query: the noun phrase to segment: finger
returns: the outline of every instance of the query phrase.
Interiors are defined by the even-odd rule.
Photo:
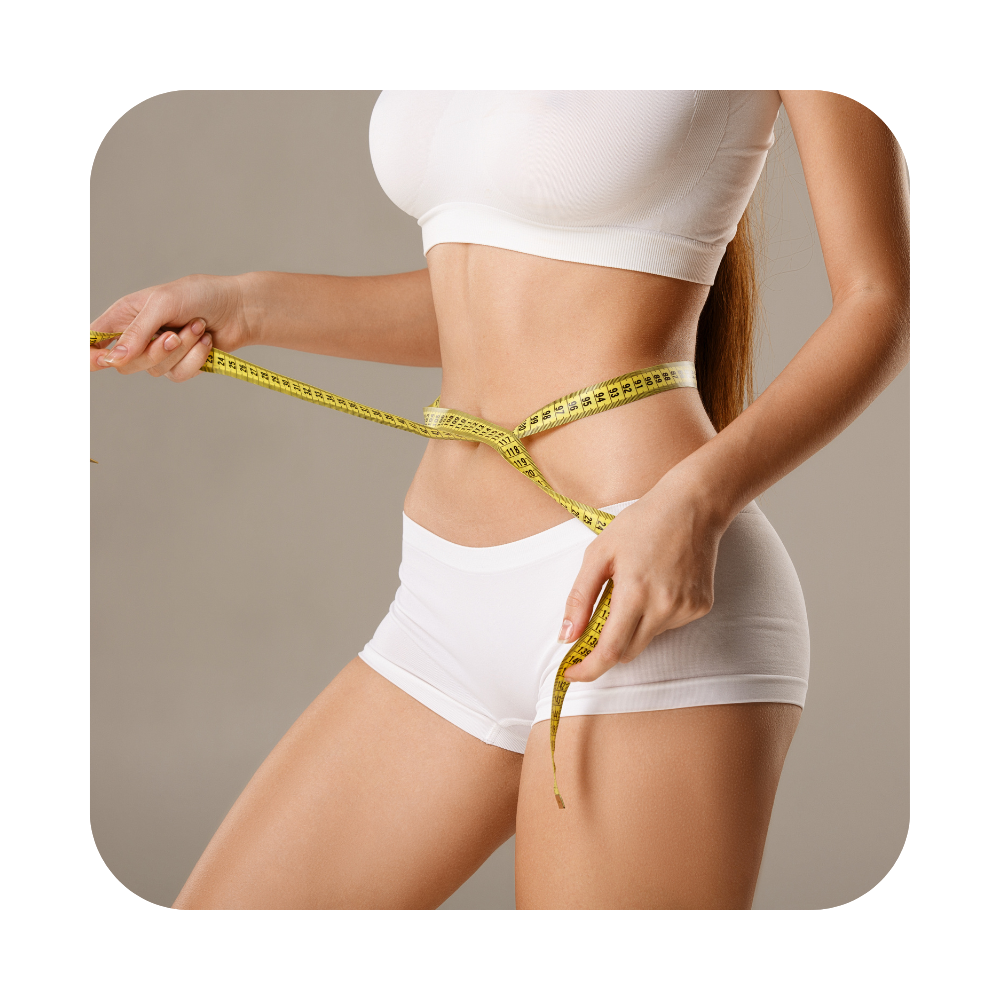
[[[657,635],[666,630],[667,626],[655,615],[643,614],[619,662],[628,663],[635,659],[649,644]]]
[[[205,329],[206,323],[201,319],[197,319],[178,332],[165,332],[150,345],[147,352],[154,363],[147,370],[150,375],[159,376],[167,373],[181,361],[184,357],[198,342]]]
[[[573,642],[581,635],[589,621],[603,586],[610,577],[611,569],[608,558],[604,557],[600,549],[594,550],[595,543],[591,543],[586,551],[581,568],[567,598],[564,611],[564,616],[558,639],[563,642]]]
[[[111,338],[98,344],[90,347],[90,371],[93,372],[108,367],[106,357],[114,338]]]
[[[619,662],[642,616],[644,605],[641,600],[622,600],[626,596],[618,594],[621,586],[617,586],[612,599],[608,617],[595,648],[582,662],[566,670],[565,677],[572,681],[590,681],[596,679]]]
[[[120,335],[118,342],[107,358],[107,363],[124,373],[146,370],[155,363],[146,352],[150,342],[157,338],[161,328],[173,325],[179,326],[188,321],[189,317],[185,317],[180,325],[177,321],[175,297],[168,293],[154,292],[147,299],[134,318]]]
[[[668,630],[682,627],[704,616],[711,610],[713,602],[711,596],[695,598],[658,604],[654,602],[647,603],[647,608],[620,662],[626,663],[636,658],[656,636]]]
[[[175,382],[181,382],[189,379],[198,374],[212,348],[212,336],[206,332],[199,340],[173,368],[166,373],[167,378]]]

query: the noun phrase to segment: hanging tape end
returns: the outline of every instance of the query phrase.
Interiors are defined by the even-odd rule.
[[[99,464],[98,461],[91,458],[90,461],[91,463],[95,464]]]
[[[565,809],[565,804],[562,797],[560,793],[556,789],[555,796],[557,804],[559,809]]]

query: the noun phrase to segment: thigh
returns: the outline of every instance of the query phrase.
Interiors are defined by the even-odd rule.
[[[554,801],[547,721],[533,726],[525,755],[517,816],[516,867],[518,908],[684,908],[748,908],[752,901],[778,778],[801,711],[794,704],[754,703],[564,718],[559,729],[557,752],[559,785],[567,807],[560,811]]]
[[[434,908],[449,897],[513,832],[522,755],[482,743],[430,711],[356,658],[342,671],[300,717],[260,767],[215,834],[174,904],[176,908],[221,909]]]

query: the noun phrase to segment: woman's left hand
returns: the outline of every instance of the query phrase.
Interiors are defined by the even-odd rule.
[[[568,598],[560,640],[573,643],[585,630],[606,580],[615,580],[609,615],[597,645],[587,658],[564,673],[568,681],[593,681],[617,664],[632,661],[656,635],[698,619],[712,610],[714,595],[714,573],[720,539],[729,522],[715,512],[703,493],[682,474],[668,473],[648,494],[618,514],[613,522],[588,546],[581,569]]]

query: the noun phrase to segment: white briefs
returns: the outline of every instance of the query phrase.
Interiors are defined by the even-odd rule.
[[[494,547],[466,547],[447,541],[404,516],[400,585],[386,617],[360,655],[367,664],[431,710],[486,743],[523,753],[531,725],[549,719],[554,676],[568,647],[557,641],[567,595],[581,566],[584,549],[597,537],[575,519],[524,539]],[[736,517],[721,540],[715,575],[715,604],[707,616],[660,635],[631,663],[617,665],[593,682],[573,682],[566,696],[562,716],[609,714],[728,703],[774,702],[804,705],[809,669],[809,636],[803,596],[794,567],[774,529],[754,502]],[[603,508],[614,515],[634,501]]]

